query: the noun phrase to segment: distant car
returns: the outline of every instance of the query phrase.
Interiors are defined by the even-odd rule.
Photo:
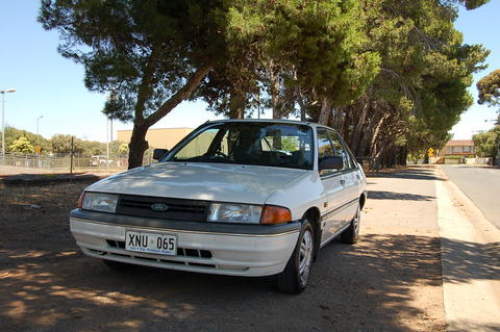
[[[297,294],[307,286],[312,264],[321,247],[338,236],[344,242],[354,244],[359,237],[360,213],[366,200],[364,172],[337,132],[327,127],[307,122],[268,120],[224,120],[207,123],[198,128],[175,146],[171,151],[156,149],[153,156],[160,162],[106,178],[86,188],[80,197],[78,208],[71,212],[70,221],[72,234],[85,254],[102,260],[114,269],[133,264],[178,270],[237,276],[276,276],[279,290]]]
[[[109,159],[104,155],[93,155],[95,156],[91,156],[91,165],[97,167],[111,165],[113,162],[113,160]]]

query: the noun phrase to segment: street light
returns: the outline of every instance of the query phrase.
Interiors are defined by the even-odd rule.
[[[17,91],[14,89],[6,89],[4,90],[0,90],[0,92],[2,95],[2,155],[4,159],[5,157],[5,94],[8,93],[13,93]]]
[[[40,119],[41,119],[45,116],[41,115],[37,117],[36,122],[36,132],[38,136],[39,133],[39,123]]]

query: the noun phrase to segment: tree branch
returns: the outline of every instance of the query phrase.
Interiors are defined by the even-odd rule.
[[[146,126],[150,127],[157,122],[166,115],[179,104],[190,97],[201,82],[212,69],[212,66],[206,65],[197,69],[195,73],[191,76],[184,86],[176,93],[172,96],[164,103],[160,106],[158,110],[146,118],[144,122]]]

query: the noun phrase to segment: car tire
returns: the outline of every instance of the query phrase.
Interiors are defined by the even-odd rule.
[[[360,222],[361,216],[359,204],[355,215],[351,221],[351,223],[349,227],[341,234],[340,239],[343,243],[351,244],[355,244],[359,239]]]
[[[314,230],[310,222],[306,219],[303,223],[301,232],[294,251],[284,271],[278,275],[277,286],[281,292],[292,294],[300,294],[307,286],[314,257],[315,239],[314,234]]]
[[[103,263],[111,270],[120,272],[127,271],[134,267],[133,265],[116,261],[108,260],[102,260]]]

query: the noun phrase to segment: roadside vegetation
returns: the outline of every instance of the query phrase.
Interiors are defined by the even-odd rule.
[[[500,69],[498,69],[493,71],[481,79],[477,84],[478,94],[478,104],[485,104],[491,107],[497,108],[498,116],[494,128],[486,132],[475,135],[473,138],[479,157],[487,157],[500,158]]]
[[[473,136],[474,144],[476,148],[477,154],[481,157],[487,157],[498,158],[498,154],[500,153],[500,122],[492,129],[486,132],[477,134]]]
[[[6,152],[14,153],[29,154],[37,153],[42,155],[51,154],[67,154],[71,153],[71,144],[72,136],[59,134],[55,135],[51,138],[47,139],[40,135],[35,134],[29,131],[21,130],[11,127],[7,127],[5,132]],[[106,143],[73,138],[73,153],[82,156],[105,155],[107,151]],[[114,156],[119,155],[126,155],[128,152],[128,145],[118,141],[113,141],[109,143],[110,154]]]
[[[418,155],[432,148],[437,151],[448,139],[447,133],[473,101],[467,90],[472,83],[472,73],[485,68],[483,63],[489,52],[480,45],[464,44],[462,34],[453,27],[461,5],[470,10],[482,5],[489,0],[391,0],[303,1],[289,0],[223,1],[219,0],[81,1],[42,0],[38,19],[45,29],[58,31],[61,37],[60,54],[85,66],[85,84],[89,90],[110,94],[103,111],[110,118],[133,122],[133,131],[129,149],[129,168],[139,166],[148,147],[145,137],[147,130],[185,100],[201,99],[207,102],[211,111],[224,114],[231,118],[245,118],[264,108],[272,109],[273,119],[294,116],[332,126],[342,134],[357,156],[369,158],[372,167],[377,168],[405,164],[408,154]]]

